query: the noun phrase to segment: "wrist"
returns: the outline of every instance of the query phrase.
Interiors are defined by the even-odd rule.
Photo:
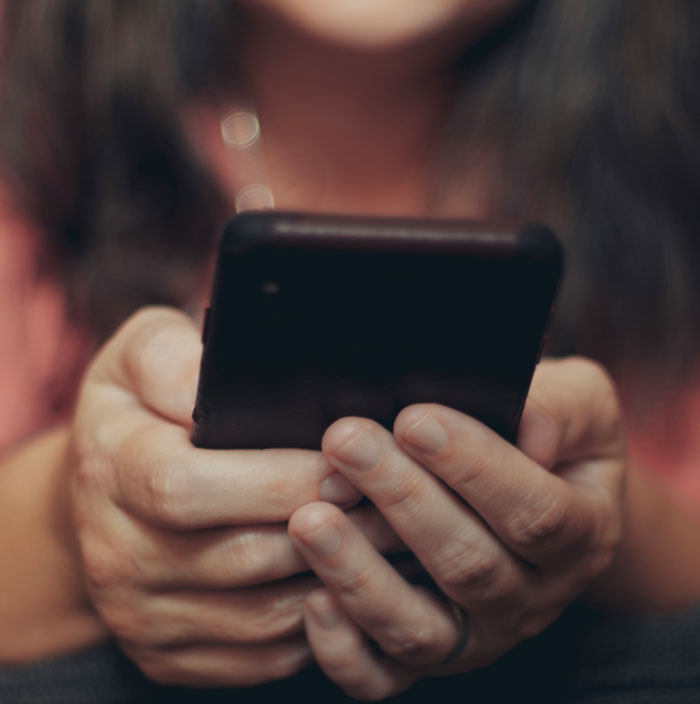
[[[13,633],[13,639],[0,639],[0,663],[21,663],[86,647],[105,638],[107,633],[92,607],[83,586],[79,555],[71,534],[67,487],[69,433],[66,428],[58,428],[35,438],[5,459],[0,468],[0,544],[6,561],[5,568],[0,571],[0,593],[4,594],[0,608],[0,632]]]

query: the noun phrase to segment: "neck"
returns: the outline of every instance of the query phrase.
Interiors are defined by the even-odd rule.
[[[329,44],[299,32],[275,17],[250,16],[242,51],[250,93],[261,123],[264,153],[277,206],[283,208],[382,214],[421,214],[427,212],[433,159],[437,142],[441,137],[455,87],[457,44],[454,52],[445,51],[446,42],[426,41],[424,45],[381,51],[358,50]]]

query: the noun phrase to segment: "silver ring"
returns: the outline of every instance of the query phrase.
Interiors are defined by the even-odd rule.
[[[446,665],[453,663],[462,655],[469,641],[469,635],[468,618],[464,610],[456,603],[452,601],[449,603],[455,618],[455,622],[458,629],[459,636],[453,648],[447,656],[443,660],[441,664]]]

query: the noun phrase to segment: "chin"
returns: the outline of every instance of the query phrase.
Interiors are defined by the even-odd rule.
[[[381,50],[414,43],[450,31],[457,25],[463,26],[466,34],[470,34],[480,26],[491,21],[516,4],[518,0],[243,0],[281,16],[287,21],[306,33],[322,40],[350,48],[365,50]]]

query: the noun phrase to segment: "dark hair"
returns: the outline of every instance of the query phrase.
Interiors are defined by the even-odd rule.
[[[464,90],[448,136],[450,159],[442,182],[459,183],[459,172],[477,144],[489,144],[501,159],[496,180],[504,216],[550,221],[563,235],[569,252],[568,273],[554,326],[557,349],[589,354],[611,365],[688,370],[700,351],[700,241],[696,236],[700,174],[700,3],[692,0],[542,0],[524,3],[502,27],[464,54]],[[151,301],[183,305],[202,271],[224,212],[213,182],[190,149],[177,117],[179,105],[198,94],[213,96],[223,89],[234,61],[238,24],[232,0],[5,0],[2,97],[0,112],[0,158],[5,179],[12,185],[21,205],[38,221],[45,236],[46,265],[64,280],[74,312],[102,336],[135,307]]]
[[[700,342],[700,237],[698,232],[700,172],[700,3],[690,0],[604,0],[545,0],[530,4],[525,13],[474,49],[475,58],[467,61],[468,80],[458,123],[469,128],[453,130],[457,149],[468,155],[478,143],[492,143],[501,155],[502,215],[545,219],[563,235],[569,253],[567,279],[558,304],[553,336],[554,349],[590,355],[617,369],[632,367],[636,372],[653,370],[659,386],[682,377],[697,364]]]
[[[176,114],[183,101],[214,91],[225,68],[232,65],[235,27],[231,2],[196,0],[173,2],[166,0],[18,0],[5,3],[0,116],[0,167],[20,206],[39,225],[44,237],[42,268],[63,282],[72,314],[100,340],[134,309],[149,302],[183,306],[200,279],[223,216],[223,204],[212,178],[190,148]]]

